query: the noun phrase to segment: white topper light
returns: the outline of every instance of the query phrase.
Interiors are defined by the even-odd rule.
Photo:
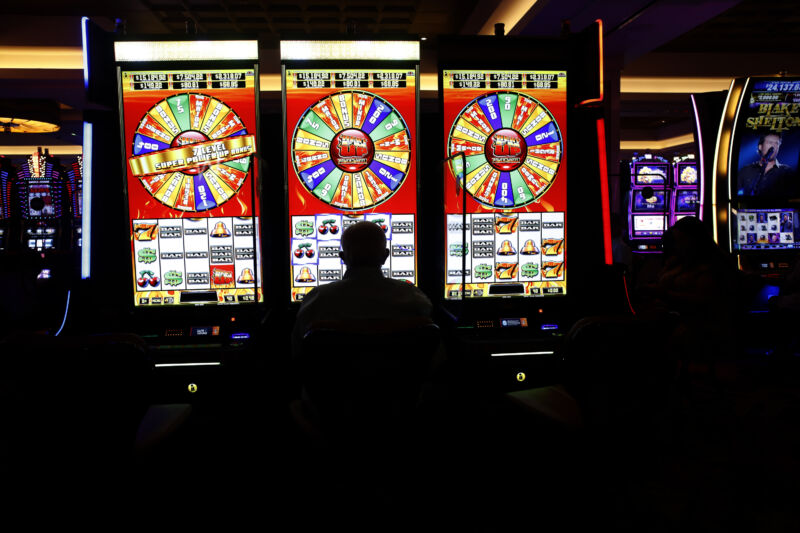
[[[243,40],[239,41],[123,41],[115,42],[115,59],[119,62],[178,61],[209,60],[258,60],[258,42],[254,40]]]
[[[420,56],[420,41],[280,41],[281,60],[411,60],[418,61]]]

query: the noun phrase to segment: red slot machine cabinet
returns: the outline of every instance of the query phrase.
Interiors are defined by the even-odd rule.
[[[189,40],[159,41],[127,39],[114,42],[119,98],[123,160],[123,175],[128,227],[124,238],[130,241],[129,270],[120,272],[119,282],[129,284],[133,325],[157,352],[158,365],[165,368],[200,364],[219,367],[229,350],[238,352],[249,345],[263,310],[260,227],[260,184],[258,142],[259,116],[259,80],[258,43],[254,40]]]
[[[734,80],[728,93],[719,133],[713,180],[714,233],[719,246],[735,255],[740,269],[761,276],[778,284],[789,274],[800,250],[800,173],[800,80],[796,77],[751,77]]]
[[[657,253],[661,251],[661,239],[664,232],[670,224],[673,166],[668,160],[660,156],[649,154],[635,157],[629,164],[630,176],[630,189],[627,196],[628,226],[628,238],[635,253]]]
[[[601,87],[601,32],[599,22],[582,33],[561,39],[543,39],[500,37],[456,38],[439,42],[439,94],[443,120],[444,176],[441,250],[443,306],[454,318],[449,351],[477,369],[476,376],[503,390],[527,388],[559,379],[562,338],[577,318],[590,311],[592,298],[602,291],[602,275],[610,262],[610,242]]]
[[[40,151],[30,156],[21,166],[11,186],[11,202],[18,228],[12,230],[16,235],[10,236],[9,247],[35,250],[47,254],[70,251],[72,242],[69,237],[69,202],[63,169],[57,160],[45,152]]]
[[[417,136],[419,79],[419,41],[282,41],[281,45],[288,212],[288,240],[290,247],[285,260],[289,268],[290,302],[299,303],[312,288],[342,278],[345,268],[339,257],[341,233],[350,225],[362,220],[373,221],[385,231],[391,252],[383,268],[384,276],[419,284],[417,262],[418,209]]]

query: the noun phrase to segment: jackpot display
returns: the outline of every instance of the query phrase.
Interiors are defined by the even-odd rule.
[[[510,296],[554,296],[566,294],[567,159],[566,154],[567,76],[565,71],[443,70],[442,75],[445,154],[451,163],[445,166],[444,203],[446,226],[446,264],[445,299]],[[462,183],[467,194],[465,206],[461,195]],[[463,160],[454,156],[463,153]]]
[[[383,229],[391,252],[382,269],[385,276],[417,284],[416,237],[417,210],[416,141],[417,93],[417,68],[374,68],[352,69],[322,68],[294,68],[284,66],[284,85],[287,155],[291,301],[299,301],[316,286],[342,279],[345,268],[339,256],[341,233],[350,225],[362,220],[372,221]]]
[[[123,67],[120,71],[124,142],[135,306],[157,306],[211,304],[232,304],[261,301],[258,208],[256,195],[258,175],[256,136],[257,124],[257,71],[253,68],[204,68],[165,70],[129,70]]]

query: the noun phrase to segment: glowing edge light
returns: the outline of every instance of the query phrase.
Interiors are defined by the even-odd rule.
[[[582,101],[577,105],[581,106],[598,105],[603,103],[604,97],[604,75],[603,36],[603,24],[601,19],[595,19],[598,26],[598,39],[599,61],[599,96],[594,99],[589,99]]]
[[[91,229],[92,207],[91,203],[92,195],[92,123],[88,122],[84,122],[83,135],[83,186],[82,190],[83,198],[83,207],[81,237],[81,279],[89,279],[91,275]]]
[[[81,21],[82,37],[82,53],[83,61],[84,83],[85,89],[88,89],[89,83],[88,51],[87,27],[89,19],[88,17],[82,17]]]
[[[420,41],[280,41],[280,54],[281,60],[409,60],[418,61],[420,57]]]
[[[611,241],[611,231],[610,226],[611,222],[610,211],[606,146],[605,128],[604,119],[599,117],[596,123],[597,131],[598,153],[600,179],[602,210],[603,232],[604,260],[607,265],[613,265],[613,259]]]
[[[696,126],[699,157],[699,171],[700,199],[698,214],[698,218],[702,221],[703,215],[703,211],[705,192],[704,152],[702,134],[699,115],[694,94],[690,95],[695,116]]]
[[[740,80],[735,79],[731,83],[720,123],[717,140],[712,181],[712,217],[714,238],[717,244],[721,246],[719,231],[719,219],[721,214],[720,210],[718,188],[722,180],[729,181],[730,158],[732,158],[731,149],[732,137],[738,115],[743,88]],[[726,248],[730,250],[730,217],[728,200],[730,196],[730,183],[726,183],[727,187],[726,204],[722,209],[724,209],[728,232]]]
[[[209,60],[258,60],[258,42],[254,40],[244,40],[240,41],[119,41],[114,43],[116,61],[121,62],[178,61]]]
[[[66,323],[69,311],[71,295],[71,291],[68,290],[66,303],[65,308],[64,316],[61,325],[59,329],[55,334],[55,336],[59,336],[63,330]]]

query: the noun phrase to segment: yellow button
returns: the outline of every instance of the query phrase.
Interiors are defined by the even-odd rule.
[[[198,388],[196,384],[194,383],[190,383],[187,388],[190,393],[196,393]]]
[[[516,376],[518,382],[522,382],[526,380],[526,376],[524,372],[519,372]]]

